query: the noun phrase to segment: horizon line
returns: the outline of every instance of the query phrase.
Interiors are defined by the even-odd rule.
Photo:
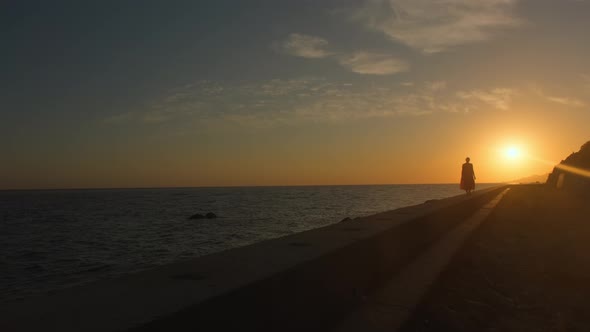
[[[442,182],[438,183],[395,183],[369,184],[371,183],[363,184],[312,184],[290,185],[222,185],[214,186],[216,185],[208,186],[166,186],[154,187],[150,186],[142,187],[82,187],[60,188],[16,188],[0,189],[0,192],[5,191],[55,191],[78,190],[135,190],[158,189],[185,189],[208,188],[258,188],[297,187],[324,187],[347,186],[380,186],[403,185],[446,185],[455,184],[455,182]],[[478,184],[505,184],[513,182],[511,181],[502,181],[498,182],[483,182]]]

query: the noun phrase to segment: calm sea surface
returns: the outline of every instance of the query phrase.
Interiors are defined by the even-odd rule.
[[[457,184],[437,185],[328,186],[296,187],[189,188],[155,189],[20,191],[0,191],[0,301],[23,297],[145,269],[158,265],[212,253],[335,223],[346,217],[364,216],[405,206],[419,204],[427,200],[444,198],[462,194]],[[189,215],[212,212],[218,215],[218,219],[188,220]],[[484,184],[477,189],[493,186]]]

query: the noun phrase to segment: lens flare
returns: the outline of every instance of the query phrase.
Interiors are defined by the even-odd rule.
[[[586,169],[559,163],[554,162],[538,158],[532,157],[531,159],[537,162],[552,166],[561,170],[567,172],[588,178],[590,178],[590,169]]]

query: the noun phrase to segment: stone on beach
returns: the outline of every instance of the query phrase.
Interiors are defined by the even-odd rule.
[[[213,219],[217,218],[217,216],[216,214],[212,212],[208,212],[208,213],[204,215],[198,213],[193,215],[188,218],[190,219]]]

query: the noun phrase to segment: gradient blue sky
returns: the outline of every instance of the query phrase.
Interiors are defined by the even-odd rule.
[[[403,183],[456,182],[461,162],[468,154],[475,164],[479,182],[497,182],[550,171],[552,162],[558,162],[590,138],[590,42],[590,0],[504,0],[202,1],[7,1],[0,4],[0,32],[3,44],[0,56],[0,122],[2,161],[0,165],[0,188],[48,188]],[[518,146],[524,156],[518,160],[504,160],[501,150],[510,145]]]

